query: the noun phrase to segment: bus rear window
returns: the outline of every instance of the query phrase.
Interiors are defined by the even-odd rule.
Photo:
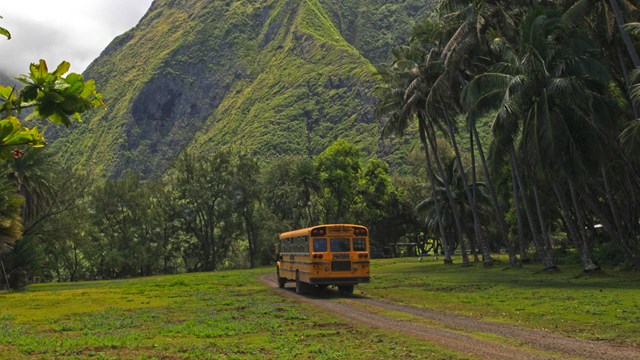
[[[349,238],[334,238],[330,239],[330,250],[333,252],[349,252],[351,251],[350,240]]]
[[[325,238],[317,238],[313,239],[313,251],[316,252],[326,252],[327,250],[327,239]]]
[[[366,239],[364,238],[354,238],[353,241],[353,251],[366,251]]]

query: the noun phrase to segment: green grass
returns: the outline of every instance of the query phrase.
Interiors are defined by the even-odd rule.
[[[394,333],[352,325],[328,313],[280,296],[257,280],[257,275],[272,271],[272,268],[247,271],[223,272],[162,276],[127,280],[33,285],[23,292],[0,292],[0,359],[43,358],[150,359],[158,358],[293,359],[363,359],[400,357],[405,358],[460,358],[455,354],[422,341]]]
[[[270,267],[256,270],[190,274],[111,281],[32,285],[22,292],[0,292],[0,359],[60,358],[133,359],[178,358],[354,359],[388,358],[456,358],[460,356],[417,339],[390,332],[353,325],[331,314],[284,297],[258,281],[257,276],[272,271]],[[542,273],[536,265],[510,270],[503,261],[488,270],[481,267],[463,268],[456,264],[447,266],[431,258],[419,263],[416,258],[373,260],[371,284],[358,285],[356,293],[419,307],[462,314],[488,320],[547,330],[579,338],[601,339],[638,346],[640,330],[640,274],[606,270],[604,275],[582,276],[579,267],[563,266],[559,273]],[[406,321],[431,322],[418,320],[401,312],[369,307],[372,312]],[[509,341],[493,335],[477,333],[479,337],[503,343]],[[344,301],[359,306],[357,299],[330,299],[326,301]]]
[[[595,340],[605,340],[634,345],[640,345],[640,274],[607,270],[603,274],[588,276],[581,274],[581,267],[564,265],[558,273],[542,273],[539,266],[530,265],[520,269],[510,269],[505,259],[498,258],[498,263],[492,268],[484,269],[480,263],[470,268],[461,268],[459,258],[455,265],[443,265],[441,259],[426,258],[422,263],[414,258],[375,260],[372,265],[372,283],[359,286],[356,292],[372,297],[434,310],[456,313],[492,321],[551,331],[569,336]]]

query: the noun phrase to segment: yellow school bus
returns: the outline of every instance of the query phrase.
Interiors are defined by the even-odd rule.
[[[340,293],[346,295],[351,295],[356,284],[370,282],[369,238],[368,229],[362,225],[344,224],[327,224],[283,233],[279,235],[277,270],[278,287],[283,288],[287,282],[296,282],[296,293],[304,293],[312,287],[323,288],[330,286],[337,286]]]

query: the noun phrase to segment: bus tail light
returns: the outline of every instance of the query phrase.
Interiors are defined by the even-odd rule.
[[[366,253],[360,253],[359,255],[358,253],[358,258],[368,258],[368,254]]]
[[[324,227],[320,227],[322,228],[316,228],[312,229],[311,234],[311,236],[325,236],[326,234],[326,228]]]
[[[355,228],[354,231],[354,235],[357,236],[367,236],[367,232],[366,228]]]
[[[314,254],[311,256],[315,259],[321,259],[323,258],[323,254]]]

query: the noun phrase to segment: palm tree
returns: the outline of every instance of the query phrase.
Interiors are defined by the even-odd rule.
[[[438,113],[446,120],[445,127],[458,157],[459,153],[454,135],[454,131],[447,108],[458,112],[462,107],[462,102],[458,95],[469,79],[469,74],[483,73],[487,68],[486,60],[491,57],[485,37],[485,33],[496,32],[512,35],[516,20],[529,4],[525,1],[485,1],[443,0],[438,7],[440,17],[445,24],[443,33],[444,45],[439,59],[443,62],[443,71],[433,85],[439,91],[431,91],[427,103],[431,112]],[[478,133],[474,117],[467,117],[467,124],[470,135],[470,145],[472,149],[477,146],[483,167],[485,177],[489,186],[493,206],[499,228],[503,238],[503,242],[507,247],[511,265],[515,267],[519,266],[514,249],[510,244],[504,214],[494,188]],[[479,232],[477,209],[473,206],[474,212],[476,238],[486,251],[486,246]],[[472,156],[472,173],[475,174],[475,156]],[[488,261],[484,265],[490,265],[489,253],[483,252]],[[472,192],[468,196],[470,203],[475,203]],[[442,98],[448,99],[444,105]]]
[[[312,159],[308,158],[301,158],[295,165],[293,169],[292,178],[297,189],[299,189],[299,194],[298,205],[301,209],[305,209],[306,217],[297,228],[311,226],[318,222],[317,216],[315,215],[312,200],[314,195],[320,193],[321,189],[321,185],[319,180],[318,171]]]
[[[22,216],[26,224],[28,224],[36,219],[40,213],[42,213],[52,205],[55,200],[55,190],[52,184],[52,177],[55,172],[53,163],[50,154],[45,151],[40,150],[32,151],[27,150],[23,156],[9,161],[7,163],[10,169],[8,176],[10,180],[14,181],[19,193],[24,197],[24,205],[22,209]]]
[[[573,2],[563,15],[563,20],[571,25],[584,24],[584,19],[590,19],[586,23],[590,28],[594,38],[600,39],[603,44],[602,48],[607,51],[610,65],[612,69],[620,68],[622,76],[615,78],[617,86],[624,92],[630,85],[631,70],[628,68],[636,69],[640,67],[640,60],[625,23],[637,19],[640,14],[636,5],[627,0],[578,0]],[[637,104],[631,103],[636,118],[640,118],[640,109]],[[620,39],[627,55],[626,57],[619,43]]]
[[[523,19],[518,45],[514,46],[503,38],[498,38],[494,41],[495,49],[500,51],[504,60],[492,67],[492,71],[477,76],[465,90],[466,101],[474,114],[486,113],[487,108],[498,109],[494,121],[495,149],[507,152],[519,189],[523,189],[522,169],[531,174],[541,171],[547,175],[547,181],[558,181],[552,174],[562,171],[573,183],[590,167],[584,160],[591,158],[597,162],[598,137],[594,113],[595,103],[602,101],[603,84],[607,84],[606,68],[596,60],[594,47],[585,40],[583,34],[563,26],[559,12],[537,10],[532,12]],[[534,220],[528,196],[521,190],[525,211],[528,215],[530,226],[537,223],[541,230],[531,229],[539,254],[545,258],[545,268],[553,268],[549,243],[544,237],[546,233],[543,214],[537,209],[538,219]],[[539,209],[536,193],[538,178],[529,176],[534,201]],[[536,240],[536,233],[543,235],[543,240]]]
[[[424,153],[427,172],[432,188],[432,192],[435,196],[435,172],[430,153],[437,145],[428,138],[426,125],[424,104],[429,90],[428,86],[429,70],[426,66],[429,57],[432,50],[425,38],[438,31],[439,23],[433,19],[427,19],[416,28],[414,36],[408,46],[399,46],[393,50],[394,62],[390,65],[381,67],[379,75],[383,83],[375,89],[380,100],[376,107],[376,115],[384,120],[383,137],[393,134],[402,136],[413,120],[418,120],[418,131]],[[444,263],[452,263],[449,251],[450,247],[447,240],[445,225],[438,219],[440,235],[443,243]],[[454,221],[456,228],[460,228],[459,221],[456,217]],[[441,212],[440,205],[436,203],[436,211]],[[435,162],[439,163],[438,157],[433,155]],[[437,217],[442,220],[442,215]]]
[[[0,169],[0,255],[7,253],[11,250],[11,246],[22,236],[22,223],[21,210],[24,200],[17,192],[14,183],[9,181],[6,169]]]
[[[479,203],[484,203],[487,199],[484,195],[484,184],[480,183],[474,183],[468,185],[468,181],[462,180],[465,175],[458,166],[457,162],[454,157],[448,161],[444,174],[445,178],[438,176],[435,177],[435,189],[430,196],[419,203],[416,207],[416,211],[424,221],[428,228],[433,231],[436,224],[440,222],[445,224],[451,223],[455,213],[459,215],[465,224],[472,224],[473,217],[472,212],[473,205],[467,201],[467,186],[473,187],[477,191]],[[460,228],[464,234],[474,234],[473,226]],[[466,246],[463,241],[460,245],[462,252],[466,252]],[[452,194],[452,198],[454,199],[453,206],[449,202],[449,198],[448,193]],[[439,221],[438,217],[443,217]]]

